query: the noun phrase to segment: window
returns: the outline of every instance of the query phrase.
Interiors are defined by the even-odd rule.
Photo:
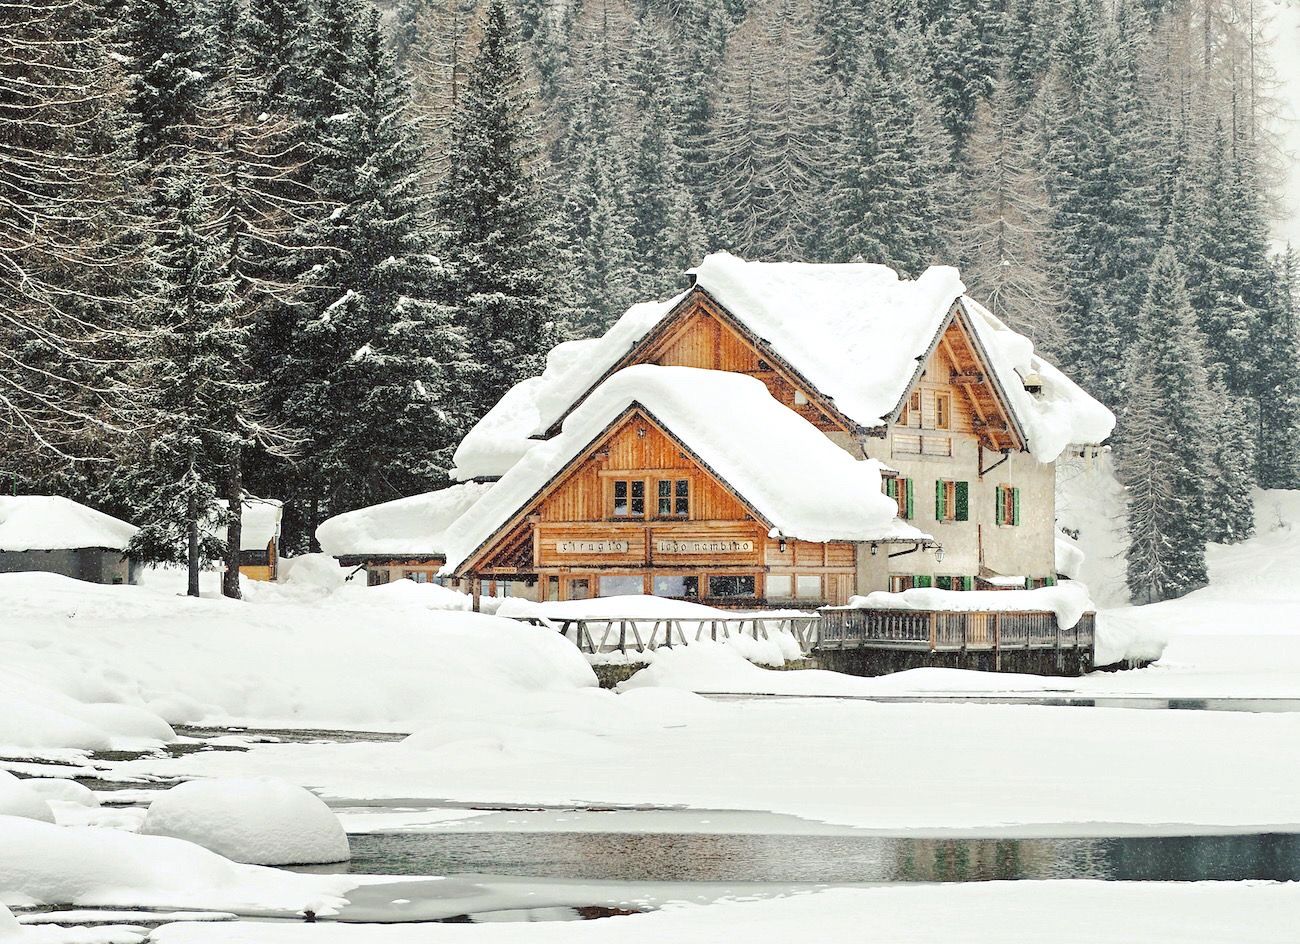
[[[967,576],[938,576],[934,578],[934,584],[936,588],[941,589],[957,591],[968,591],[974,589],[974,578]]]
[[[766,594],[769,599],[788,599],[793,597],[793,576],[788,574],[769,574],[766,579]]]
[[[715,598],[731,598],[754,597],[756,583],[754,575],[720,575],[708,577],[708,596]]]
[[[1016,526],[1020,524],[1020,489],[1015,487],[1003,485],[997,487],[995,494],[995,518],[998,525]]]
[[[801,575],[796,577],[796,596],[800,599],[822,599],[822,577],[818,575]]]
[[[646,484],[644,480],[613,480],[613,516],[618,517],[645,517],[645,502]]]
[[[657,516],[662,517],[687,517],[689,513],[689,495],[690,487],[688,479],[677,479],[673,480],[658,480],[657,485]]]
[[[921,404],[921,392],[917,389],[911,395],[901,411],[898,424],[903,426],[914,427],[920,427],[922,411]]]
[[[367,586],[380,586],[388,583],[390,579],[389,571],[385,569],[376,569],[372,570],[367,570]]]
[[[556,576],[547,576],[546,581],[545,600],[549,602],[559,601],[559,578]]]
[[[884,479],[884,488],[885,494],[896,500],[898,507],[898,516],[903,519],[911,519],[914,514],[914,485],[912,479],[892,476]]]
[[[962,481],[936,480],[935,517],[937,521],[967,521],[969,517],[969,483]]]
[[[890,577],[889,586],[890,592],[898,593],[913,588],[915,579],[912,575],[895,575]]]
[[[570,578],[568,584],[568,599],[573,600],[581,600],[590,599],[592,595],[589,578]]]
[[[599,596],[641,595],[644,591],[644,583],[642,575],[601,575],[598,580]]]
[[[935,396],[935,429],[946,430],[950,428],[951,418],[951,398],[950,394],[944,393],[937,393]]]
[[[1043,587],[1054,586],[1058,580],[1053,576],[1039,578],[1030,578],[1027,582],[1027,589],[1037,589]]]
[[[698,577],[693,575],[655,574],[652,580],[652,591],[655,596],[682,598],[698,598],[699,592],[699,584]]]
[[[913,588],[929,588],[933,586],[933,577],[926,575],[915,575],[911,578]]]

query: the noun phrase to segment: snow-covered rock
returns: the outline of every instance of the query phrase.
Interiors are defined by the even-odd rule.
[[[332,914],[342,903],[341,894],[357,884],[356,878],[343,875],[304,875],[264,867],[238,864],[190,842],[161,836],[144,836],[115,829],[53,825],[0,814],[0,900],[12,905],[65,904],[213,909],[243,912],[274,910],[292,914],[310,906],[320,914]]]
[[[51,807],[41,794],[33,790],[22,781],[9,772],[0,770],[0,815],[30,819],[52,824],[55,820]],[[0,892],[4,886],[0,884]]]
[[[33,778],[22,781],[26,787],[46,800],[72,803],[91,808],[99,807],[100,803],[94,792],[87,787],[71,779],[53,778]]]
[[[318,797],[301,787],[273,778],[194,780],[169,789],[152,801],[140,833],[188,840],[237,862],[264,865],[293,865],[341,862],[350,858],[348,840],[339,819]]]

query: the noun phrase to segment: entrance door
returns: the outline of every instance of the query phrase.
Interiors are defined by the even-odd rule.
[[[593,598],[593,581],[591,577],[584,576],[567,578],[566,599],[571,600],[583,600]]]

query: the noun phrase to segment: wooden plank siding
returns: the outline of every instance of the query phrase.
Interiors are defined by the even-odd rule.
[[[705,600],[708,574],[754,577],[755,597],[735,604],[751,606],[765,598],[767,573],[821,578],[822,594],[807,604],[845,602],[853,591],[856,571],[855,549],[851,543],[782,542],[768,536],[770,528],[740,497],[704,467],[646,413],[634,408],[583,452],[504,529],[466,563],[466,575],[536,580],[543,590],[554,586],[561,600],[569,597],[574,579],[589,578],[593,587],[601,575],[641,576],[645,593],[653,590],[651,575],[691,576],[698,579]],[[689,481],[689,507],[686,516],[657,514],[657,481]],[[645,509],[641,516],[614,514],[613,487],[618,480],[645,482]],[[660,543],[704,542],[725,546],[697,553],[661,548]],[[580,547],[581,542],[601,542],[599,551]]]

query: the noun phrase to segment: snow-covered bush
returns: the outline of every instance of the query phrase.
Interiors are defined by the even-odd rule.
[[[339,820],[318,797],[301,787],[273,778],[230,779],[189,781],[162,793],[152,802],[140,830],[142,834],[173,837],[198,844],[237,862],[265,865],[296,865],[340,862],[351,858],[347,838]]]

